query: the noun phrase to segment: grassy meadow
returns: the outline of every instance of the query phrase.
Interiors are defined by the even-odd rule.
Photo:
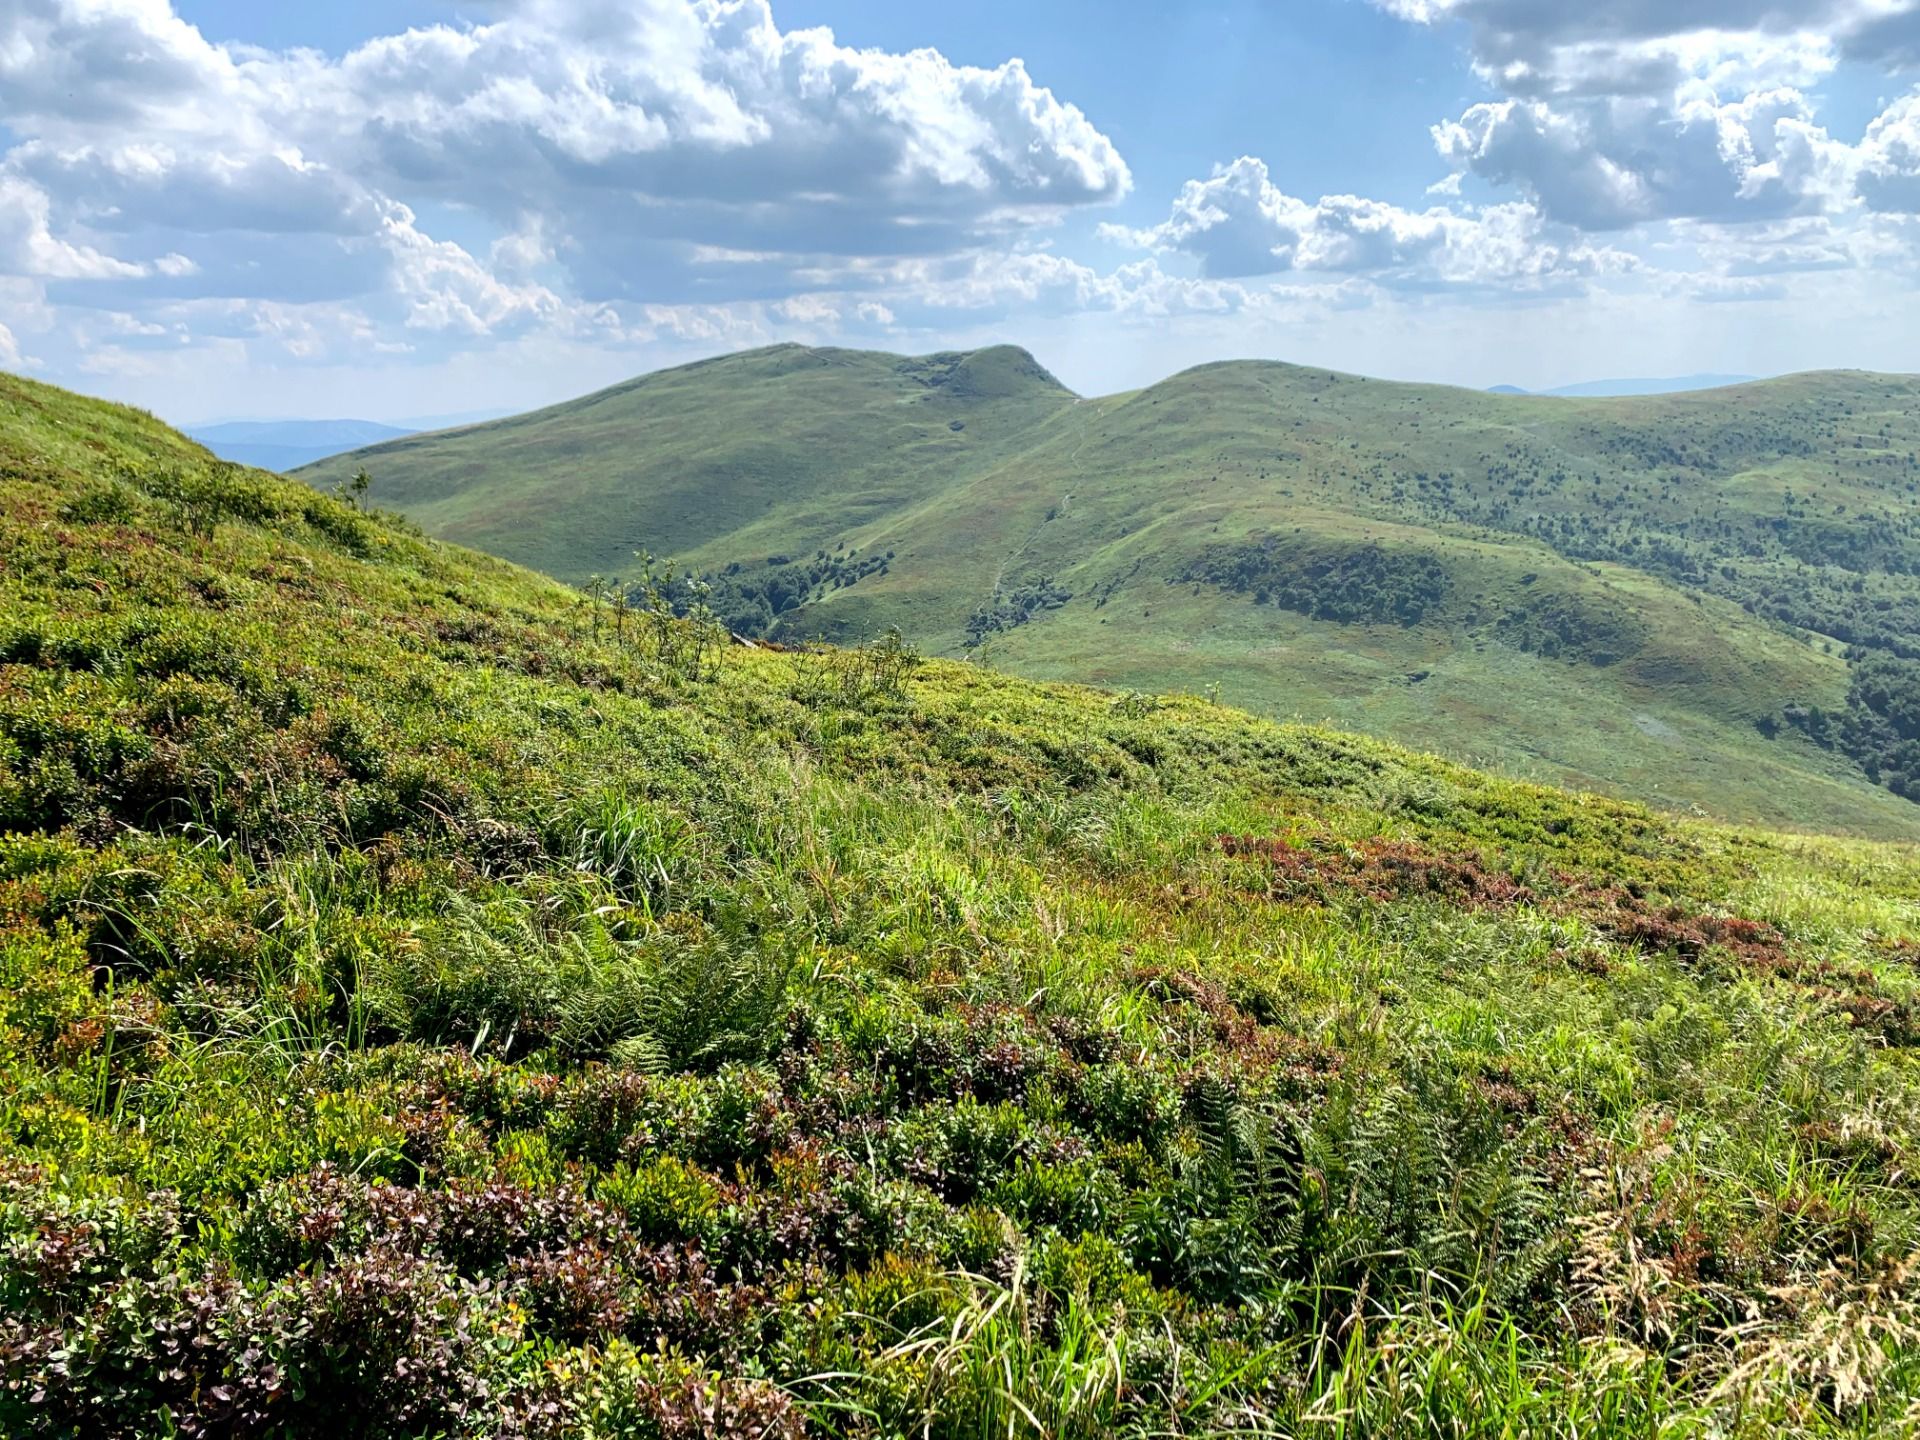
[[[141,414],[0,378],[0,1434],[27,1436],[1060,1437],[1896,1437],[1920,1427],[1920,853],[1910,846],[1731,829],[1487,774],[1335,731],[1263,720],[1198,695],[1038,684],[880,641],[817,653],[731,645],[667,615],[626,613],[298,483],[223,466]]]

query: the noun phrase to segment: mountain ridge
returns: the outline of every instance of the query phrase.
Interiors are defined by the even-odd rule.
[[[351,450],[417,433],[411,428],[353,419],[306,420],[232,421],[185,427],[184,432],[206,446],[222,459],[278,472],[294,469]]]
[[[784,344],[655,372],[513,419],[356,451],[302,473],[324,487],[365,464],[381,498],[434,531],[572,580],[632,574],[636,550],[671,556],[710,576],[721,611],[744,633],[857,637],[897,626],[936,653],[978,656],[1021,673],[1154,689],[1216,685],[1266,713],[1321,716],[1521,773],[1771,823],[1899,831],[1914,816],[1869,794],[1920,772],[1893,706],[1875,712],[1853,652],[1900,657],[1920,644],[1919,384],[1910,378],[1822,370],[1714,390],[1628,398],[1503,397],[1267,360],[1210,362],[1115,396],[1077,397],[1016,346],[918,356]]]
[[[1485,387],[1488,394],[1523,395],[1529,394],[1572,398],[1603,398],[1692,392],[1698,390],[1727,388],[1734,385],[1751,383],[1762,377],[1726,374],[1695,374],[1684,376],[1657,378],[1617,378],[1593,380],[1535,390],[1508,384]]]

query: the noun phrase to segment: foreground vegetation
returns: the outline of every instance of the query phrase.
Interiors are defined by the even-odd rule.
[[[736,631],[795,641],[862,638],[896,625],[935,654],[970,655],[1016,673],[1150,690],[1220,688],[1233,701],[1274,716],[1323,718],[1502,772],[1770,826],[1915,838],[1920,823],[1920,385],[1908,377],[1829,372],[1693,394],[1594,400],[1492,395],[1254,361],[1203,366],[1131,394],[1079,400],[1015,348],[915,358],[785,345],[664,371],[529,416],[375,447],[301,472],[326,487],[368,466],[384,499],[432,531],[569,579],[630,575],[638,544],[707,572],[716,608]]]
[[[1910,848],[1732,832],[1500,779],[1323,730],[1277,726],[1198,699],[1037,686],[883,645],[821,655],[702,645],[650,616],[610,626],[572,591],[291,483],[224,468],[142,416],[12,380],[0,383],[0,1429],[12,1435],[1052,1436],[1897,1436],[1920,1424],[1920,1008],[1920,857]]]

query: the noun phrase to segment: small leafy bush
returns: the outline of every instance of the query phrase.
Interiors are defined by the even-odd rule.
[[[555,1387],[565,1395],[563,1433],[594,1437],[598,1440],[802,1440],[806,1429],[790,1398],[767,1382],[705,1371],[681,1357],[648,1353],[620,1340],[601,1348],[572,1351],[559,1357],[553,1366]]]
[[[71,523],[114,525],[127,524],[137,512],[137,502],[132,491],[125,485],[113,480],[105,480],[88,485],[63,503],[58,510],[60,518]]]

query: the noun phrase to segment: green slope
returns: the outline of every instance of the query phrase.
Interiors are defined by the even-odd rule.
[[[628,568],[639,545],[670,555],[690,554],[723,535],[751,554],[759,547],[811,547],[918,504],[1022,449],[1033,430],[1073,398],[1023,353],[1009,348],[920,361],[856,352],[784,346],[662,372],[535,414],[424,436],[336,458],[308,473],[317,480],[349,475],[363,462],[379,466],[383,502],[398,505],[445,538],[479,546],[572,580]]]
[[[886,652],[695,651],[686,622],[595,627],[570,589],[279,478],[224,466],[143,415],[0,376],[0,1431],[10,1436],[423,1435],[551,1440],[920,1435],[1119,1440],[1181,1435],[1894,1437],[1920,1414],[1919,856],[1912,847],[1734,831],[1482,774],[1374,742],[1187,699],[1115,695]]]
[[[740,629],[779,636],[863,636],[896,624],[924,647],[1029,674],[1163,689],[1219,685],[1232,700],[1272,714],[1326,717],[1479,763],[1748,821],[1913,834],[1920,812],[1879,785],[1920,794],[1920,739],[1864,709],[1843,725],[1857,680],[1846,654],[1920,655],[1920,384],[1897,377],[1826,373],[1686,395],[1587,400],[1500,396],[1252,362],[1204,366],[1134,394],[1076,401],[1019,350],[920,359],[785,346],[673,370],[520,419],[376,447],[302,472],[324,486],[366,465],[382,498],[431,529],[573,579],[630,572],[636,548],[672,555],[716,577],[719,609]],[[1920,668],[1895,680],[1920,696]]]

